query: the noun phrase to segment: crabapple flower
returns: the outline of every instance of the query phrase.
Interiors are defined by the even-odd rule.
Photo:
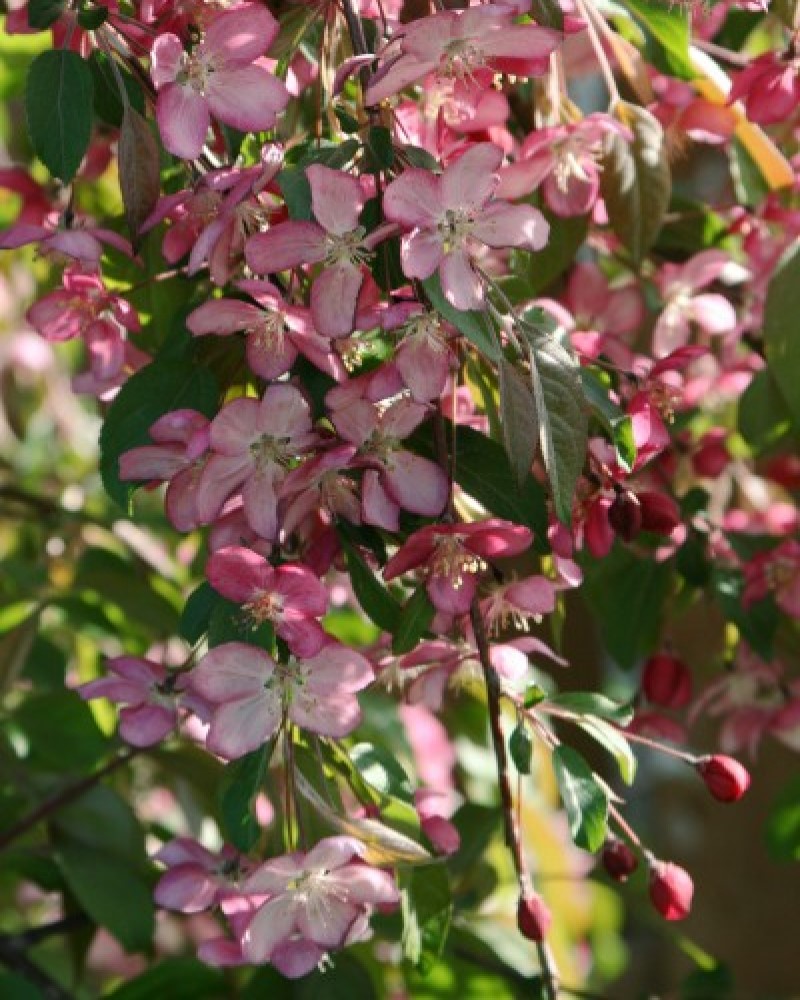
[[[239,866],[235,850],[225,846],[219,854],[214,854],[196,841],[188,837],[178,837],[167,843],[153,855],[154,859],[166,865],[168,870],[162,875],[155,888],[154,899],[159,906],[187,914],[203,912],[216,904],[222,896],[235,888],[229,880],[229,875],[237,871]]]
[[[277,635],[284,640],[295,655],[308,658],[318,653],[327,640],[326,634],[316,620],[327,612],[328,598],[326,589],[313,572],[307,567],[297,563],[286,563],[274,568],[261,554],[237,545],[216,550],[211,556],[206,567],[206,575],[211,586],[225,597],[242,605],[254,628],[265,622],[273,624]]]
[[[338,338],[348,336],[354,329],[357,300],[364,278],[363,264],[367,261],[374,247],[391,232],[392,227],[383,226],[368,234],[359,221],[367,197],[357,177],[319,164],[313,164],[305,170],[311,190],[311,205],[316,222],[294,221],[279,223],[266,232],[253,235],[246,245],[245,256],[250,269],[261,275],[287,270],[301,265],[323,264],[323,269],[313,282],[311,293],[311,312],[317,331],[325,337]]]
[[[497,72],[506,72],[521,76],[539,75],[546,71],[549,57],[562,41],[558,32],[532,24],[520,25],[512,23],[513,13],[493,7],[479,6],[462,11],[445,11],[417,20],[406,26],[399,42],[399,53],[395,55],[388,46],[379,70],[370,81],[365,94],[365,104],[374,105],[432,73],[441,78],[468,79],[485,67]]]
[[[140,326],[137,314],[131,304],[124,298],[109,291],[96,273],[84,273],[74,267],[66,267],[62,277],[62,287],[46,294],[37,300],[27,311],[26,319],[44,338],[53,342],[66,341],[85,334],[97,322],[107,323],[118,330],[138,331]]]
[[[113,247],[129,257],[133,256],[131,245],[124,237],[109,229],[74,223],[68,227],[63,225],[61,217],[56,213],[51,213],[42,225],[19,222],[0,234],[0,250],[14,249],[35,243],[39,254],[51,256],[55,260],[66,258],[77,262],[83,271],[99,271],[104,244]]]
[[[282,525],[284,533],[289,534],[308,516],[315,512],[323,512],[332,518],[342,517],[354,524],[361,524],[361,509],[357,482],[346,474],[357,451],[355,445],[341,444],[317,454],[289,473],[281,489]]]
[[[290,978],[297,978],[312,970],[328,950],[342,947],[364,923],[372,907],[396,904],[400,897],[392,877],[386,872],[360,862],[365,850],[363,843],[349,837],[338,836],[322,839],[306,854],[298,852],[271,859],[257,868],[244,882],[244,892],[269,894],[269,898],[256,913],[243,935],[242,944],[244,956],[250,963],[258,964],[269,961]]]
[[[409,231],[402,239],[401,260],[404,274],[411,279],[427,279],[438,269],[445,298],[459,310],[482,309],[484,301],[483,281],[473,265],[480,244],[494,248],[520,247],[531,250],[540,250],[547,241],[549,227],[541,212],[529,205],[515,205],[493,198],[499,179],[496,172],[503,160],[502,151],[490,143],[481,143],[471,147],[439,176],[420,168],[409,168],[387,186],[383,203],[386,217]]]
[[[181,38],[171,33],[161,34],[153,43],[151,76],[157,90],[156,117],[165,148],[177,157],[194,160],[201,153],[213,115],[224,123],[245,132],[266,130],[274,125],[278,114],[286,107],[289,97],[285,85],[272,74],[260,60],[279,32],[279,24],[264,6],[247,4],[222,14],[211,23],[202,40],[190,53],[186,53]]]
[[[208,301],[190,313],[186,321],[188,329],[195,336],[215,335],[224,336],[242,332],[246,335],[246,357],[252,371],[265,380],[274,380],[289,371],[300,353],[317,368],[333,377],[343,376],[343,369],[332,353],[329,340],[315,333],[308,309],[286,303],[277,288],[268,281],[243,280],[235,284],[238,289],[250,295],[257,304],[237,299],[221,298]]]
[[[557,588],[553,581],[541,575],[536,575],[493,587],[488,597],[481,602],[481,611],[490,632],[497,633],[512,625],[527,632],[529,620],[541,621],[542,615],[554,612]]]
[[[263,650],[240,642],[223,644],[208,652],[190,674],[191,688],[214,707],[207,739],[208,749],[224,758],[235,759],[258,748],[277,732],[285,718],[308,731],[339,738],[351,732],[360,722],[361,714],[355,693],[371,683],[374,673],[365,658],[353,650],[332,641],[311,658],[292,660],[287,664],[277,663]]]
[[[736,327],[736,313],[728,299],[717,293],[697,293],[720,277],[730,264],[728,253],[714,249],[700,252],[683,265],[664,264],[657,280],[666,305],[653,330],[653,350],[655,358],[663,358],[689,343],[690,324],[695,324],[708,334],[723,334],[731,332]]]
[[[261,400],[249,397],[236,399],[228,403],[213,420],[210,429],[210,447],[212,454],[202,473],[196,496],[197,511],[202,523],[209,523],[219,515],[226,500],[241,488],[247,522],[256,533],[270,541],[277,535],[277,491],[297,455],[309,449],[315,441],[308,404],[300,391],[288,384],[278,383],[268,387]]]
[[[744,104],[747,116],[751,121],[764,126],[785,121],[794,111],[800,101],[800,77],[795,59],[785,60],[779,52],[769,51],[755,59],[741,72],[736,74],[728,97],[728,104],[740,99]]]
[[[426,588],[434,606],[444,613],[455,615],[465,614],[469,609],[478,586],[478,577],[486,568],[487,562],[520,554],[528,548],[532,540],[532,534],[528,528],[499,519],[488,519],[484,521],[465,524],[447,524],[429,525],[412,534],[385,566],[383,575],[387,582],[416,568],[425,567]]]
[[[384,321],[384,329],[396,330],[402,338],[396,350],[394,361],[397,369],[415,402],[424,403],[440,398],[445,389],[453,358],[440,318],[432,312],[420,311],[412,314],[397,328],[391,318]]]
[[[778,607],[793,619],[800,619],[800,542],[789,539],[771,551],[758,554],[744,566],[745,586],[742,600],[746,608],[772,594]]]
[[[150,429],[150,437],[154,443],[128,450],[119,457],[119,474],[121,481],[168,482],[165,505],[168,519],[178,531],[190,531],[199,526],[195,503],[197,486],[206,460],[209,441],[209,422],[205,416],[191,409],[184,409],[169,412],[157,420]]]
[[[177,693],[183,688],[183,678],[166,670],[161,664],[144,658],[121,656],[107,660],[110,675],[85,683],[76,689],[85,701],[101,697],[126,705],[119,712],[119,733],[126,742],[137,747],[148,747],[159,743],[177,724]]]
[[[649,892],[651,901],[656,910],[668,921],[675,921],[685,919],[690,911],[694,888],[692,879],[686,870],[674,863],[648,859],[650,868],[649,883]]]

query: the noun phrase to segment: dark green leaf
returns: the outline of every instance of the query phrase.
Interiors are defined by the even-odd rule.
[[[32,63],[28,74],[25,100],[29,134],[36,154],[52,175],[66,183],[72,180],[79,167],[88,148],[92,126],[92,76],[86,61],[76,53],[66,49],[57,49],[40,53]]]
[[[360,743],[349,749],[349,758],[364,780],[374,789],[384,795],[390,795],[408,802],[413,801],[413,788],[408,776],[393,754],[383,747],[367,743]]]
[[[273,625],[268,620],[255,627],[253,621],[240,605],[219,597],[211,611],[208,628],[208,645],[213,648],[228,642],[246,642],[272,652],[275,637]]]
[[[741,635],[760,657],[768,661],[772,660],[774,639],[780,620],[780,614],[772,596],[756,602],[746,608],[742,605],[742,597],[744,589],[744,579],[741,571],[717,565],[712,572],[712,589],[726,617],[733,622]]]
[[[616,759],[622,777],[626,784],[632,784],[636,774],[637,762],[630,745],[624,734],[616,726],[601,718],[590,715],[584,715],[577,724]]]
[[[9,974],[0,975],[0,995],[6,1000],[44,1000],[43,995],[38,987],[34,986],[30,981],[18,975],[9,973]]]
[[[118,143],[118,173],[125,214],[134,249],[137,249],[141,228],[156,206],[160,192],[160,155],[157,142],[145,118],[129,105],[124,112]]]
[[[771,371],[767,368],[757,373],[739,400],[738,417],[738,429],[745,441],[758,452],[764,452],[775,446],[789,435],[792,428],[792,416],[789,410],[787,401]]]
[[[800,777],[795,775],[783,789],[772,805],[767,821],[765,831],[768,850],[771,857],[776,861],[785,862],[800,860]]]
[[[554,29],[562,32],[564,23],[564,17],[563,12],[557,0],[532,0],[530,11],[537,24]]]
[[[246,852],[252,849],[259,837],[260,827],[254,813],[254,805],[257,794],[262,790],[270,755],[271,745],[252,752],[226,766],[220,790],[220,809],[224,831],[228,840],[241,851]]]
[[[294,983],[294,1000],[377,1000],[378,995],[371,978],[364,966],[352,954],[338,953],[332,966],[322,972],[316,971]],[[274,995],[271,991],[268,995],[270,1000]]]
[[[630,143],[625,137],[614,134],[607,136],[602,163],[601,187],[611,227],[636,262],[641,262],[658,235],[669,204],[671,188],[671,177],[663,129],[658,120],[646,109],[620,100],[615,107],[615,116],[633,133]]]
[[[403,921],[402,941],[405,958],[424,975],[442,954],[447,939],[452,913],[452,896],[447,872],[442,864],[421,869],[412,869],[403,874],[401,886],[401,909]]]
[[[14,713],[15,722],[25,735],[30,747],[31,762],[50,769],[83,771],[91,767],[108,755],[109,742],[97,725],[88,704],[71,690],[28,696]]]
[[[527,299],[540,294],[547,289],[570,268],[575,261],[578,248],[585,242],[588,228],[588,217],[582,216],[561,219],[544,209],[543,213],[550,225],[550,230],[547,243],[541,250],[531,253],[523,253],[517,252],[513,253],[514,273],[522,279],[527,289]]]
[[[162,361],[157,359],[129,378],[113,401],[100,434],[101,470],[104,485],[109,495],[126,509],[134,486],[120,481],[118,464],[120,455],[131,448],[151,443],[149,429],[155,421],[166,413],[181,408],[193,408],[211,418],[217,410],[219,392],[216,379],[209,369],[184,360]]]
[[[499,360],[500,352],[497,338],[485,314],[480,312],[458,310],[448,302],[442,290],[438,275],[434,275],[422,282],[426,294],[434,310],[457,329],[463,335],[486,357],[494,361]]]
[[[500,406],[501,422],[504,444],[509,461],[518,483],[522,484],[530,473],[538,444],[539,434],[536,406],[533,395],[524,377],[513,364],[501,356],[498,360],[498,378],[500,393]]]
[[[366,564],[353,546],[340,534],[340,540],[344,550],[351,582],[356,596],[362,608],[372,621],[384,630],[393,633],[397,626],[401,611],[400,607],[388,591],[378,580],[375,574]]]
[[[213,610],[220,598],[219,594],[214,590],[208,582],[204,581],[192,593],[187,600],[181,616],[180,627],[180,633],[185,640],[193,645],[208,631]]]
[[[622,0],[645,35],[644,55],[647,62],[668,75],[685,80],[690,80],[695,76],[689,56],[690,28],[688,11],[680,6],[667,7],[645,0]]]
[[[132,867],[144,870],[147,862],[144,832],[131,807],[122,796],[108,786],[99,784],[86,792],[78,799],[60,809],[55,815],[53,825],[58,834],[70,840],[119,858]]]
[[[592,715],[607,719],[625,726],[633,717],[633,709],[629,705],[616,702],[602,694],[594,692],[562,692],[547,698],[552,703],[580,714]]]
[[[43,30],[49,27],[62,16],[66,8],[66,0],[29,0],[27,7],[28,23],[32,29]]]
[[[556,777],[569,822],[571,835],[576,845],[590,852],[596,852],[605,841],[607,830],[608,796],[604,788],[598,783],[585,759],[571,747],[561,745],[553,752],[553,761]]]
[[[634,438],[631,418],[615,403],[609,398],[609,390],[591,369],[582,367],[580,371],[584,395],[593,413],[605,427],[609,433],[617,454],[617,460],[623,469],[631,471],[636,460],[637,450]]]
[[[393,634],[392,645],[392,650],[395,655],[399,655],[411,651],[417,644],[429,627],[433,618],[435,610],[428,596],[424,583],[419,585],[400,611]]]
[[[311,200],[311,189],[304,170],[300,167],[287,167],[278,174],[277,181],[286,204],[291,220],[307,221],[312,219]]]
[[[79,11],[77,17],[78,24],[86,31],[95,31],[108,19],[108,8],[99,4],[90,8],[84,8]]]
[[[526,723],[521,720],[516,725],[509,738],[509,751],[517,771],[521,774],[527,775],[531,773],[531,767],[533,751],[533,742]]]
[[[119,85],[111,66],[109,56],[98,50],[94,50],[89,57],[88,64],[92,75],[93,85],[93,100],[94,110],[98,117],[108,124],[119,127],[122,122],[124,107],[119,91]],[[145,110],[145,101],[141,87],[126,68],[118,63],[118,69],[131,106],[142,115]]]
[[[193,958],[170,958],[163,960],[140,975],[119,986],[106,996],[108,1000],[155,1000],[159,998],[174,1000],[223,1000],[231,994],[221,971],[210,967]]]
[[[735,989],[735,985],[731,970],[725,965],[719,964],[710,969],[702,968],[695,969],[684,981],[681,985],[680,1000],[733,1000],[738,995]]]
[[[390,170],[394,164],[394,155],[392,135],[389,129],[384,126],[370,126],[365,142],[365,148],[368,154],[368,168],[375,172]]]
[[[764,337],[769,371],[783,394],[784,400],[793,418],[795,428],[800,430],[800,394],[797,389],[800,384],[800,241],[796,241],[783,257],[770,281],[764,311]]]
[[[727,147],[736,198],[739,203],[752,209],[761,204],[771,193],[770,187],[759,166],[746,146],[735,135]]]

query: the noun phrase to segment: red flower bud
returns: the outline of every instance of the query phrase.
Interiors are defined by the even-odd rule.
[[[623,490],[617,494],[608,511],[608,520],[615,533],[626,542],[632,541],[638,536],[642,526],[642,516],[640,503],[636,495],[629,490]]]
[[[642,689],[648,701],[659,706],[673,708],[682,708],[688,704],[692,695],[692,680],[689,670],[681,660],[668,654],[655,654],[646,661],[642,676]]]
[[[541,896],[535,893],[534,894],[520,897],[517,914],[518,927],[523,936],[532,941],[543,941],[549,930],[552,920],[552,915],[547,905]]]
[[[698,760],[695,766],[713,797],[723,802],[734,802],[739,800],[746,792],[750,784],[750,775],[746,768],[736,760],[728,756],[722,755],[709,755]]]
[[[604,868],[611,878],[619,882],[625,882],[638,866],[638,860],[632,849],[618,837],[610,837],[605,843],[601,857]]]
[[[648,490],[638,492],[638,498],[641,506],[642,530],[648,531],[663,535],[669,535],[680,522],[680,511],[678,506],[672,498],[662,493]]]
[[[673,863],[653,860],[650,865],[650,873],[649,892],[651,901],[656,910],[667,920],[674,921],[683,919],[689,914],[694,888],[690,875],[681,867]]]
[[[728,432],[725,428],[713,428],[702,437],[691,461],[695,472],[699,475],[710,478],[715,478],[722,474],[730,463],[731,457],[725,442]]]

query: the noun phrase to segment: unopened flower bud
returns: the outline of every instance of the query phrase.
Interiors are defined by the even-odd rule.
[[[692,681],[690,673],[684,662],[671,655],[663,653],[653,655],[646,661],[642,676],[642,689],[649,703],[663,707],[674,708],[684,708],[692,698]]]
[[[640,533],[642,526],[642,513],[639,501],[635,494],[629,490],[622,490],[617,494],[608,511],[608,520],[616,535],[628,542],[633,541]]]
[[[713,797],[723,802],[734,802],[739,800],[746,792],[750,784],[750,775],[746,768],[732,757],[721,755],[709,755],[698,760],[695,765],[697,771],[702,778]]]
[[[543,941],[549,930],[552,920],[552,915],[545,901],[539,894],[534,893],[530,895],[520,897],[517,914],[518,927],[523,936],[532,941]]]
[[[730,464],[731,458],[725,442],[728,432],[725,428],[713,428],[704,434],[691,460],[694,471],[699,475],[709,478],[715,478],[721,475]]]
[[[619,882],[625,882],[638,866],[638,860],[632,849],[623,841],[616,837],[609,837],[604,846],[601,858],[603,866],[610,877]]]
[[[663,535],[669,535],[680,522],[680,511],[678,506],[672,498],[662,493],[648,490],[638,492],[638,499],[640,504],[642,521],[641,526],[643,530]]]
[[[694,886],[690,875],[681,867],[675,863],[652,860],[650,866],[649,894],[653,906],[666,920],[675,921],[684,919],[690,912]]]

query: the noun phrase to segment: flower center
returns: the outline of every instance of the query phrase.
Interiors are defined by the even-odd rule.
[[[252,599],[244,604],[243,608],[252,620],[254,628],[267,621],[274,621],[280,617],[283,611],[283,601],[280,595],[271,591],[258,591]]]
[[[465,576],[477,574],[487,567],[481,558],[466,550],[463,545],[463,537],[458,535],[438,536],[436,544],[436,550],[431,560],[430,565],[431,575],[446,577],[454,589],[459,589],[463,584]]]
[[[447,209],[437,225],[438,231],[442,239],[444,252],[448,253],[463,247],[472,230],[474,220],[469,213],[464,210]]]
[[[365,227],[359,226],[357,228],[341,235],[328,233],[326,239],[324,264],[329,267],[338,264],[345,263],[358,266],[367,262],[371,256],[371,252],[362,245],[366,232]]]
[[[267,352],[277,352],[282,349],[286,334],[286,327],[284,316],[278,311],[264,311],[261,321],[246,332],[254,339],[257,346]]]
[[[264,434],[250,444],[250,452],[257,469],[262,471],[271,465],[278,465],[286,468],[289,464],[291,456],[288,448],[289,438],[278,438]]]

